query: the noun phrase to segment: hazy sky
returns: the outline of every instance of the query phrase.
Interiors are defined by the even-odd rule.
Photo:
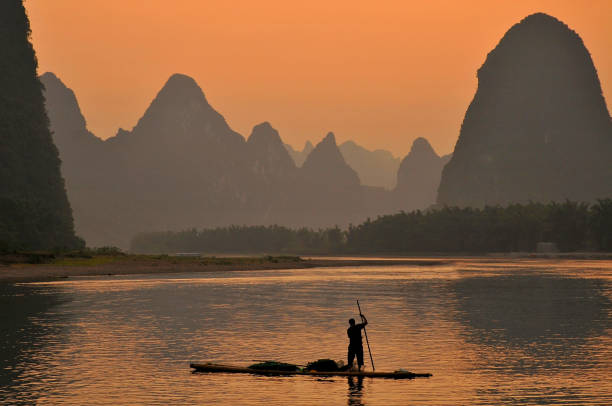
[[[286,142],[301,147],[307,139],[317,142],[329,131],[334,131],[339,142],[352,139],[366,147],[388,149],[400,157],[407,153],[415,137],[427,137],[439,154],[453,151],[465,110],[477,89],[476,71],[509,27],[531,13],[543,11],[560,19],[581,35],[594,60],[607,100],[612,97],[612,0],[503,1],[477,0],[446,1],[244,0],[26,0],[40,72],[53,71],[76,93],[90,130],[103,139],[115,134],[119,126],[131,130],[168,77],[177,71],[191,76],[200,84],[212,106],[220,112],[233,129],[248,137],[254,124],[269,120]]]

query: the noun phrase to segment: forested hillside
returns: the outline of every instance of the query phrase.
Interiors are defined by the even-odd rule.
[[[40,81],[37,75],[37,61],[30,39],[30,26],[21,0],[3,0],[0,4],[0,250],[72,248],[82,246],[82,241],[75,236],[71,209],[60,172],[60,162],[57,149],[52,140]]]

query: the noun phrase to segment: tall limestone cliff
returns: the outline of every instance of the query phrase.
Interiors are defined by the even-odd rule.
[[[433,149],[430,144],[425,138],[419,137],[414,141],[409,153],[401,162],[397,175],[397,185],[394,192],[398,208],[407,211],[419,209],[425,209],[435,203],[443,167],[448,162],[449,156],[440,157]]]
[[[82,241],[75,236],[71,207],[67,198],[64,182],[60,172],[60,160],[49,129],[49,121],[45,109],[42,84],[37,76],[37,62],[34,50],[29,40],[30,24],[21,0],[5,0],[0,3],[0,193],[0,250],[72,248],[81,247]]]
[[[527,17],[508,31],[478,71],[478,88],[465,116],[452,159],[444,168],[437,200],[441,204],[465,206],[481,206],[487,204],[506,204],[511,202],[576,200],[587,201],[612,196],[612,124],[593,62],[579,35],[559,20],[546,14],[538,13]]]

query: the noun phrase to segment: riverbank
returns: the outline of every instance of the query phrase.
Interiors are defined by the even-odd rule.
[[[282,269],[299,269],[319,267],[333,267],[397,265],[432,266],[452,263],[453,259],[443,258],[433,258],[429,259],[415,258],[382,259],[374,258],[303,258],[295,256],[266,256],[248,257],[238,256],[230,257],[147,255],[96,255],[87,258],[75,257],[64,257],[50,260],[45,263],[13,263],[0,266],[0,282],[25,282],[53,280],[77,276],[88,276],[200,272],[265,270]]]
[[[472,255],[450,256],[441,254],[410,257],[393,256],[375,257],[310,257],[288,256],[238,256],[156,255],[113,254],[105,255],[67,256],[55,257],[51,254],[27,254],[19,256],[0,256],[0,282],[24,282],[47,281],[79,276],[97,276],[151,274],[186,273],[232,271],[256,271],[260,270],[344,267],[391,266],[440,266],[454,264],[487,264],[494,265],[500,262],[520,262],[529,261],[533,267],[541,262],[545,264],[551,261],[575,261],[579,265],[588,262],[612,262],[612,253],[584,253],[554,253],[546,254],[524,253],[500,253],[481,255]]]

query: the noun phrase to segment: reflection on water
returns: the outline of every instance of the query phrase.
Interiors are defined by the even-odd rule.
[[[59,321],[61,316],[54,313],[53,308],[61,303],[58,295],[40,288],[23,287],[0,284],[0,389],[0,401],[6,393],[13,393],[22,391],[29,372],[26,368],[36,364],[35,356],[42,351],[47,343],[52,342],[60,335],[62,323],[53,321]],[[39,394],[35,391],[24,390],[20,400],[29,403],[35,403]]]
[[[468,341],[477,343],[481,353],[489,359],[490,367],[499,368],[507,372],[534,374],[540,369],[563,368],[578,369],[591,368],[598,362],[598,340],[609,330],[612,305],[609,295],[609,282],[595,279],[582,279],[545,275],[518,274],[495,277],[470,277],[455,281],[450,287],[456,293],[457,319],[466,325],[465,334]],[[506,356],[499,358],[499,352],[504,352]]]
[[[363,383],[364,377],[351,377],[346,378],[348,379],[348,406],[359,406],[363,405],[362,398]]]
[[[0,403],[81,404],[234,404],[254,405],[295,404],[401,405],[410,404],[452,405],[461,404],[612,404],[612,386],[608,378],[612,370],[612,263],[522,261],[499,263],[472,263],[427,267],[407,266],[215,273],[73,279],[51,283],[0,285],[2,316],[0,351]],[[347,319],[357,316],[356,298],[369,319],[368,336],[378,371],[390,371],[400,368],[435,374],[432,378],[403,381],[347,378],[277,377],[190,373],[189,361],[214,360],[245,366],[257,359],[272,359],[301,364],[320,358],[345,359]]]

